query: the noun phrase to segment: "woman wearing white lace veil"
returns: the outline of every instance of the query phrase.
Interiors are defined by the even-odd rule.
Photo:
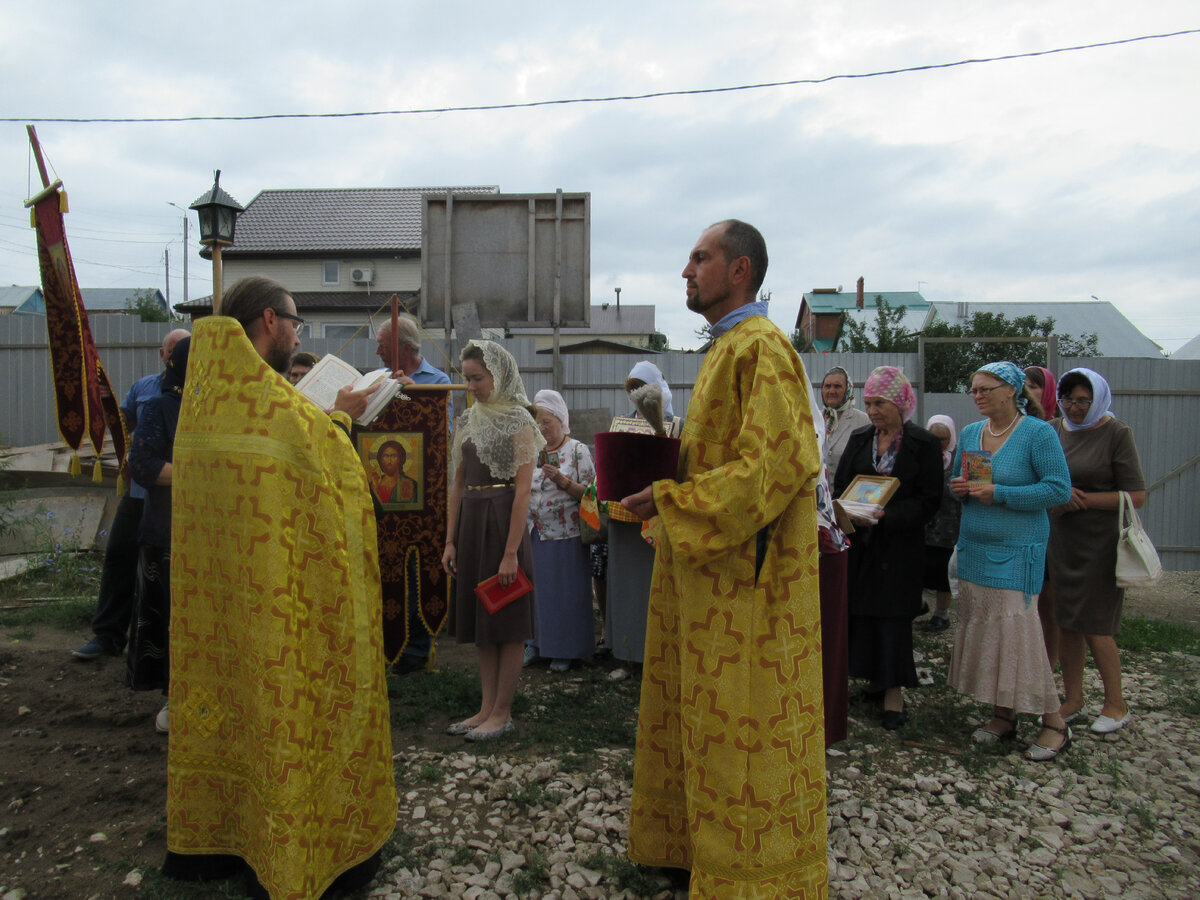
[[[490,739],[512,731],[511,707],[521,672],[525,641],[533,636],[533,596],[531,592],[489,615],[473,592],[478,583],[497,574],[505,587],[515,579],[518,567],[532,580],[533,571],[530,539],[526,526],[534,464],[545,442],[527,408],[528,402],[515,360],[505,349],[492,341],[470,341],[461,352],[462,372],[474,401],[454,428],[451,463],[454,474],[447,525],[446,547],[442,559],[444,571],[456,577],[452,614],[452,630],[459,643],[475,642],[479,658],[482,698],[480,710],[470,718],[450,725],[447,731],[474,741]]]
[[[608,538],[608,565],[605,612],[605,641],[615,660],[643,663],[650,588],[656,550],[642,538],[642,519],[615,502],[606,504],[609,517]],[[653,363],[643,360],[634,365],[630,371],[624,386],[627,393],[646,384],[655,384],[662,390],[664,422],[669,427],[674,418],[671,390],[661,370]],[[640,417],[640,413],[634,410],[633,415]]]

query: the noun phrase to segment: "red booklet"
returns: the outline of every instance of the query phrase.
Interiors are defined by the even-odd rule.
[[[516,577],[507,587],[501,586],[498,574],[479,583],[474,590],[477,596],[489,614],[493,614],[532,590],[532,583],[519,566]]]

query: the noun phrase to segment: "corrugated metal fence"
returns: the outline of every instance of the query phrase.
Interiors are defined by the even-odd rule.
[[[1134,429],[1150,493],[1142,517],[1169,570],[1200,570],[1200,396],[1200,361],[1101,357],[1061,360],[1061,371],[1083,364],[1103,374],[1114,391],[1114,413]],[[4,317],[0,319],[0,379],[5,388],[0,403],[0,438],[12,446],[24,446],[57,441],[44,321],[41,317]],[[159,370],[157,350],[169,324],[143,324],[128,315],[94,316],[91,325],[102,359],[117,391],[122,395],[136,378]],[[634,354],[565,355],[560,358],[562,392],[570,410],[630,411],[622,384],[633,364],[645,357]],[[815,384],[832,365],[844,366],[859,389],[872,369],[879,365],[897,365],[910,375],[920,393],[917,354],[804,354],[802,359]],[[668,353],[650,357],[663,371],[672,388],[675,413],[684,414],[703,356],[695,354]],[[531,339],[515,338],[503,341],[519,363],[530,398],[538,390],[556,386],[551,353],[537,353]],[[303,348],[318,355],[333,351],[363,370],[379,366],[373,339],[361,337],[344,347],[322,339],[306,340]],[[923,414],[946,413],[961,425],[978,418],[970,398],[961,394],[932,394],[922,396]],[[434,366],[450,371],[441,344],[426,343],[426,356]],[[604,413],[597,413],[591,421],[603,421]]]

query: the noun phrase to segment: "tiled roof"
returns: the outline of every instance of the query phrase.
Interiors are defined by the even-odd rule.
[[[225,255],[316,252],[419,251],[422,243],[421,226],[422,196],[426,194],[496,194],[499,186],[468,186],[462,187],[265,190],[255,197],[237,219],[234,245],[223,251]]]

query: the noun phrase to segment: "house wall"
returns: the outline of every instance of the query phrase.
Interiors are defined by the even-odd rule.
[[[1097,357],[1061,360],[1060,372],[1083,364],[1103,374],[1114,391],[1113,413],[1133,428],[1147,482],[1148,500],[1140,515],[1168,570],[1200,570],[1200,517],[1194,513],[1200,484],[1200,360]],[[0,316],[0,385],[0,440],[13,447],[58,442],[44,318],[38,317]],[[580,416],[579,438],[591,438],[583,423],[603,422],[608,415],[630,411],[622,384],[632,365],[644,357],[638,354],[562,355],[557,379],[551,355],[539,354],[533,338],[515,338],[501,341],[516,357],[530,398],[541,388],[558,388],[572,411],[593,410],[592,416]],[[170,323],[143,323],[130,316],[98,316],[90,322],[100,355],[118,396],[122,397],[136,378],[159,371],[158,349]],[[877,365],[897,365],[911,375],[921,403],[921,416],[945,412],[961,426],[978,418],[974,405],[966,394],[921,394],[917,354],[825,354],[802,355],[810,381],[816,390],[825,372],[835,364],[847,368],[859,397],[864,380]],[[652,356],[672,387],[674,411],[684,416],[703,357],[699,354],[667,353]],[[374,339],[363,334],[346,345],[305,335],[302,348],[319,355],[330,351],[363,370],[379,367]],[[424,353],[429,362],[461,382],[436,335],[424,342]],[[450,359],[457,361],[457,346],[453,346]]]
[[[240,278],[255,275],[271,278],[293,291],[360,291],[365,294],[385,294],[385,298],[393,292],[420,290],[421,266],[418,257],[400,259],[391,254],[378,256],[328,257],[295,259],[223,259],[223,281],[228,286]],[[350,269],[359,266],[373,267],[375,271],[375,281],[370,285],[357,285],[350,280]],[[324,261],[340,261],[340,283],[336,285],[323,284],[322,279]]]

